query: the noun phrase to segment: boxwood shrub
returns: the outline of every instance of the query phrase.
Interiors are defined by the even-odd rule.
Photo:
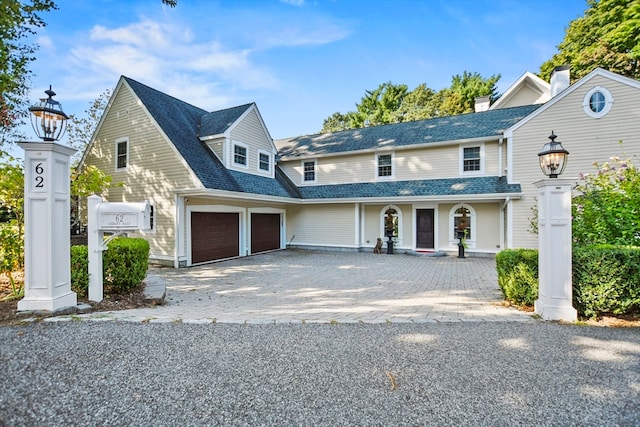
[[[103,252],[103,260],[104,282],[105,288],[109,287],[116,291],[128,292],[132,290],[144,280],[148,268],[149,244],[145,239],[139,238],[121,238],[115,239],[109,243],[108,250]]]
[[[134,289],[144,280],[148,269],[149,243],[144,239],[119,237],[110,242],[107,250],[103,252],[103,283],[105,290],[117,292],[129,292]],[[86,296],[88,291],[89,276],[88,269],[88,247],[84,245],[71,246],[71,287],[80,296]]]
[[[501,289],[506,300],[520,306],[526,306],[533,305],[538,296],[538,251],[531,249],[516,249],[512,250],[503,250],[496,255],[496,264],[498,275],[498,282]]]
[[[572,264],[573,304],[580,316],[592,318],[609,314],[632,314],[640,312],[640,248],[598,245],[574,247]],[[516,249],[514,250],[505,250],[497,254],[496,261],[499,285],[506,299],[517,305],[533,305],[538,295],[538,251],[533,249]]]

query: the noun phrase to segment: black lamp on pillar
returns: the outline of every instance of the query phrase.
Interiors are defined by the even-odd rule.
[[[57,141],[63,136],[66,129],[66,122],[69,118],[63,111],[60,103],[52,98],[57,94],[50,88],[44,92],[49,98],[41,98],[39,104],[28,108],[31,113],[31,123],[36,135],[44,141],[49,142]]]
[[[552,130],[552,134],[548,137],[551,141],[545,144],[542,151],[538,153],[540,165],[542,172],[550,178],[556,178],[564,171],[569,153],[562,145],[560,141],[555,141],[557,134],[556,136]]]

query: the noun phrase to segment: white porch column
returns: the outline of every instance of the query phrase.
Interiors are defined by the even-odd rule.
[[[77,150],[52,142],[22,142],[17,144],[25,150],[25,187],[24,191],[25,251],[25,297],[18,302],[18,311],[55,311],[77,305],[77,294],[71,290],[70,267],[70,157]]]
[[[542,180],[534,183],[538,189],[538,223],[539,245],[539,296],[535,304],[535,312],[546,320],[560,320],[572,322],[577,320],[577,312],[572,305],[572,250],[571,195],[572,181],[554,178]]]

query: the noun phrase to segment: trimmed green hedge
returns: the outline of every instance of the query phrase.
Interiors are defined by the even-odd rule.
[[[538,251],[530,249],[515,249],[513,250],[503,250],[496,255],[496,264],[498,275],[498,282],[505,298],[516,305],[523,306],[533,305],[538,297]]]
[[[119,237],[110,242],[107,250],[103,252],[103,282],[104,288],[118,292],[129,292],[134,289],[144,280],[148,269],[149,243],[143,238],[129,238]],[[86,245],[71,246],[71,287],[80,296],[87,296],[89,279],[88,268],[88,249]]]
[[[149,244],[145,239],[139,238],[117,238],[109,243],[108,250],[103,252],[104,284],[117,290],[127,292],[133,289],[143,281],[146,275],[148,267],[149,250],[150,250]]]
[[[573,258],[573,298],[574,306],[584,317],[596,317],[606,314],[628,314],[640,311],[640,248],[602,245],[574,249]]]
[[[573,248],[573,304],[580,316],[592,318],[608,314],[632,314],[640,311],[640,248],[598,245]],[[538,251],[530,249],[503,250],[495,257],[498,274],[498,282],[506,299],[518,305],[533,305],[538,295]]]

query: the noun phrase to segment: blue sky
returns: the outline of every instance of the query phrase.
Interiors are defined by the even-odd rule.
[[[34,104],[50,83],[67,114],[82,114],[93,100],[106,89],[114,89],[120,75],[124,75],[197,106],[211,111],[255,101],[272,136],[276,139],[315,133],[320,130],[324,119],[334,113],[353,110],[365,91],[385,82],[408,85],[410,90],[423,83],[435,90],[450,86],[452,76],[466,71],[479,73],[485,77],[500,73],[498,88],[501,93],[526,71],[537,72],[540,65],[554,54],[570,21],[583,15],[586,5],[585,0],[260,0],[179,0],[177,8],[165,7],[160,0],[57,0],[59,10],[43,15],[48,26],[38,32],[39,51],[31,69],[35,72],[30,98]]]

